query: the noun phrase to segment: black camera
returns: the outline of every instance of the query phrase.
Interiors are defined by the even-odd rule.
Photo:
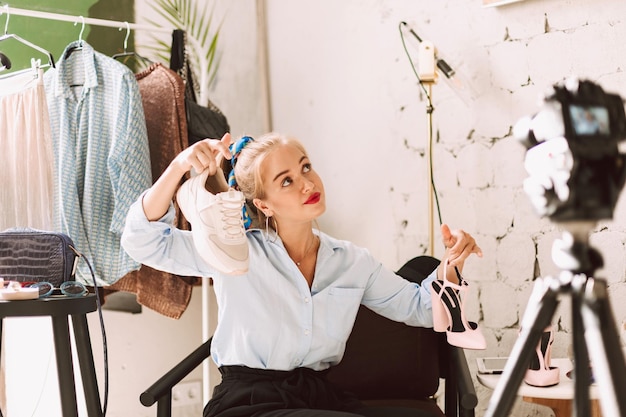
[[[514,128],[514,134],[527,148],[525,166],[529,176],[524,182],[524,188],[539,214],[548,216],[556,221],[598,220],[612,218],[614,208],[626,177],[626,160],[619,143],[626,138],[626,119],[623,100],[619,95],[606,93],[599,85],[587,80],[570,79],[560,84],[555,84],[545,96],[542,108],[534,116],[521,119]]]

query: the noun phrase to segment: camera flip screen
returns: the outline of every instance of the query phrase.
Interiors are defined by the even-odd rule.
[[[603,106],[591,105],[585,105],[569,104],[569,114],[574,134],[579,137],[588,136],[606,136],[610,135],[609,113],[607,108]]]

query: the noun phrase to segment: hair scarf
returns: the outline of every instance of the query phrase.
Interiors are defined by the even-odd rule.
[[[234,169],[239,155],[244,147],[254,140],[251,136],[243,136],[238,140],[230,145],[229,148],[232,156],[231,161],[231,170],[228,176],[228,185],[235,189],[239,188],[236,181]],[[243,223],[246,230],[250,227],[252,221],[250,217],[245,202],[242,208]]]

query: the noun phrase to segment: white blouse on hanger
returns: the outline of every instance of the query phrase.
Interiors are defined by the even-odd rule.
[[[32,68],[18,72],[10,73],[0,78],[0,230],[16,227],[27,227],[45,230],[50,230],[52,226],[53,172],[53,155],[48,110],[43,82],[43,70],[37,61],[33,60]]]

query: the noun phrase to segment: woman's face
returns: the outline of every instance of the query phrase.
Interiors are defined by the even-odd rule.
[[[322,181],[318,174],[314,171],[308,158],[302,151],[292,144],[283,144],[278,146],[266,156],[260,166],[261,176],[265,193],[265,199],[255,199],[255,204],[269,216],[275,216],[276,221],[282,224],[289,222],[299,223],[312,221],[325,212],[325,195]]]

